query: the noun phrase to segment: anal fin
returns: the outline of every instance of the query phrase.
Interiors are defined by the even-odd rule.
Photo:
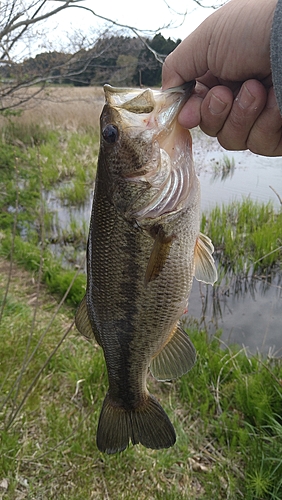
[[[76,313],[75,319],[75,323],[78,330],[87,340],[92,340],[94,335],[97,342],[101,345],[100,337],[97,331],[93,329],[92,325],[89,318],[87,307],[86,295],[85,295],[80,304]]]
[[[150,370],[153,376],[158,380],[171,380],[180,377],[192,368],[196,359],[196,351],[189,337],[179,325],[177,325],[170,339],[160,352],[151,360]]]

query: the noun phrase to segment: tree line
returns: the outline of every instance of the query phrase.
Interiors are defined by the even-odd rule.
[[[87,50],[83,48],[74,54],[54,51],[40,53],[33,58],[29,58],[20,63],[13,63],[0,67],[0,77],[3,82],[21,82],[26,81],[35,83],[45,81],[56,84],[68,84],[76,86],[102,85],[108,83],[117,86],[160,86],[162,62],[167,55],[180,43],[180,39],[175,42],[171,38],[165,39],[159,32],[151,39],[141,39],[137,37],[121,36],[104,36],[96,41],[93,46]]]

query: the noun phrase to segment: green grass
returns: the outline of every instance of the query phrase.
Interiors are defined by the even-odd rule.
[[[45,250],[41,247],[29,242],[25,241],[19,236],[12,237],[12,234],[7,232],[2,237],[0,248],[0,256],[10,259],[11,258],[20,265],[37,276],[40,274],[42,282],[47,286],[50,293],[56,293],[61,299],[67,292],[66,301],[74,306],[78,306],[85,293],[86,283],[86,275],[80,273],[76,270],[67,270],[62,268],[60,260],[53,257],[49,250]]]
[[[163,451],[149,450],[137,445],[116,456],[103,455],[96,449],[95,438],[100,409],[107,390],[107,376],[102,351],[96,344],[91,345],[80,336],[74,327],[70,330],[77,306],[85,292],[85,275],[74,269],[65,270],[62,266],[62,258],[56,258],[48,249],[55,217],[45,206],[43,192],[50,190],[60,197],[66,205],[82,203],[93,181],[98,144],[96,132],[85,131],[81,134],[37,128],[26,130],[15,126],[3,132],[0,153],[0,328],[1,347],[0,368],[0,497],[10,500],[21,498],[72,500],[104,498],[122,500],[188,499],[209,500],[277,500],[282,498],[282,360],[252,356],[235,346],[225,346],[218,335],[211,339],[194,325],[189,332],[197,351],[197,363],[191,372],[173,383],[158,383],[149,377],[149,389],[160,401],[176,427],[177,441],[173,448]],[[240,204],[234,203],[203,216],[202,231],[212,238],[220,264],[220,274],[230,270],[236,273],[261,272],[281,269],[281,212],[275,211],[271,205],[259,205],[247,200]],[[68,227],[57,229],[58,242],[72,245],[74,253],[85,246],[87,227],[72,218]],[[59,307],[57,302],[63,298],[63,304]]]
[[[40,266],[40,259],[44,259],[43,280],[48,285],[51,292],[58,292],[63,296],[75,274],[73,263],[83,265],[81,254],[85,249],[88,229],[85,221],[77,222],[73,216],[68,226],[58,228],[56,221],[56,213],[48,210],[44,201],[47,191],[51,190],[54,195],[60,198],[64,205],[78,205],[85,202],[85,198],[93,184],[95,176],[98,145],[97,131],[89,130],[82,133],[51,130],[38,127],[25,128],[14,124],[3,129],[0,147],[0,249],[0,254],[9,257],[13,248],[14,258],[28,269],[37,272]],[[65,245],[62,257],[73,267],[68,271],[62,272],[61,260],[54,259],[48,249],[49,243]],[[81,300],[85,278],[79,275],[69,296],[69,300],[76,304]]]
[[[91,129],[82,133],[51,130],[45,128],[35,127],[36,137],[32,135],[34,131],[14,125],[3,130],[0,148],[0,158],[1,172],[0,189],[1,227],[5,219],[7,225],[12,222],[12,216],[7,216],[15,207],[17,191],[19,193],[21,210],[19,216],[19,220],[35,221],[36,215],[34,211],[40,199],[41,194],[40,185],[46,191],[56,188],[60,199],[67,204],[78,204],[85,201],[85,194],[94,183],[99,143],[97,131]]]
[[[281,269],[282,255],[282,237],[281,233],[282,223],[282,209],[279,213],[270,202],[266,204],[262,203],[258,203],[247,198],[240,202],[234,202],[228,205],[217,206],[209,213],[203,215],[202,219],[201,230],[212,239],[220,265],[236,274],[254,272],[263,272],[270,269],[277,264]]]
[[[177,441],[173,448],[163,451],[149,450],[137,445],[116,456],[103,455],[96,449],[95,436],[100,408],[107,389],[107,378],[102,351],[96,344],[90,345],[72,328],[59,349],[48,361],[49,356],[72,322],[74,310],[64,305],[57,313],[57,302],[41,287],[38,305],[33,300],[37,285],[31,282],[29,274],[15,267],[0,327],[1,347],[1,391],[0,406],[1,436],[0,477],[7,479],[9,485],[5,498],[14,499],[22,492],[26,498],[55,498],[75,500],[87,498],[142,499],[229,499],[272,500],[282,497],[282,463],[281,458],[282,436],[282,392],[281,387],[282,361],[249,356],[235,347],[225,347],[218,336],[209,341],[206,334],[195,329],[189,332],[198,352],[197,363],[191,372],[174,383],[159,383],[149,378],[149,390],[158,397],[176,427]],[[45,367],[22,406],[24,395],[45,363]],[[7,280],[2,259],[0,278],[3,287]],[[23,366],[36,347],[36,353],[23,372]],[[2,404],[10,391],[8,402]],[[23,323],[27,332],[23,336]]]

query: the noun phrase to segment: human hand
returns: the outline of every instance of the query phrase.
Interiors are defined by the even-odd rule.
[[[273,16],[277,0],[232,0],[207,19],[168,56],[163,66],[163,88],[173,87],[193,79],[197,79],[197,85],[194,93],[179,114],[179,121],[184,127],[191,128],[198,125],[210,136],[217,136],[221,145],[227,149],[238,150],[249,149],[255,153],[271,156],[282,156],[282,120],[272,86],[270,60],[270,34]]]

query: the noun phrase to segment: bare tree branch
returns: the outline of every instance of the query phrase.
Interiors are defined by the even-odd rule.
[[[93,9],[89,8],[82,5],[79,5],[75,8],[80,8],[84,10],[88,11],[94,15],[94,16],[107,22],[112,24],[113,25],[124,29],[129,30],[137,36],[142,42],[146,47],[146,48],[152,52],[157,60],[162,64],[165,57],[165,55],[157,53],[148,43],[144,37],[139,33],[144,33],[144,30],[137,29],[136,27],[117,22],[109,18],[96,13]],[[146,31],[151,33],[153,32],[160,31],[160,30],[168,28],[168,25],[163,26],[163,27],[153,31],[152,30]]]
[[[162,64],[167,54],[162,53],[162,46],[152,46],[149,38],[171,25],[166,25],[154,30],[142,30],[134,26],[128,25],[97,13],[94,9],[86,5],[85,0],[55,0],[51,2],[47,0],[3,0],[0,4],[0,112],[11,108],[15,108],[40,92],[47,82],[51,82],[70,79],[79,80],[73,83],[89,85],[92,77],[90,75],[95,59],[101,59],[103,52],[107,52],[101,44],[95,53],[96,41],[111,40],[104,34],[100,35],[96,33],[96,40],[92,38],[89,33],[79,33],[80,37],[75,36],[75,54],[67,54],[73,42],[69,44],[68,49],[60,52],[54,51],[49,52],[50,58],[43,59],[44,51],[36,56],[36,64],[32,64],[32,57],[23,60],[22,54],[26,54],[30,40],[34,48],[34,40],[38,35],[33,28],[40,24],[40,33],[43,22],[71,8],[80,9],[109,24],[112,28],[125,30],[133,38],[141,41],[144,47],[153,54],[155,60]],[[100,70],[96,72],[100,79],[95,77],[94,81],[103,83],[103,79],[109,74],[99,61],[97,69],[100,63]],[[19,92],[36,84],[37,88],[28,95]],[[131,55],[131,64],[133,69],[138,54]],[[205,7],[202,0],[192,0],[198,5]],[[86,72],[88,75],[85,81],[78,76]],[[168,4],[169,0],[164,0],[164,5],[171,10],[173,10]],[[122,57],[130,57],[125,53],[120,53],[122,62]],[[186,12],[178,15],[186,16]],[[124,68],[128,66],[128,58]],[[106,58],[111,59],[108,54]],[[108,67],[112,64],[108,62]]]
[[[203,8],[210,8],[215,10],[221,7],[226,3],[227,3],[227,0],[226,0],[221,3],[217,5],[213,4],[209,5],[204,5],[202,1],[200,0],[193,0],[197,5]]]

